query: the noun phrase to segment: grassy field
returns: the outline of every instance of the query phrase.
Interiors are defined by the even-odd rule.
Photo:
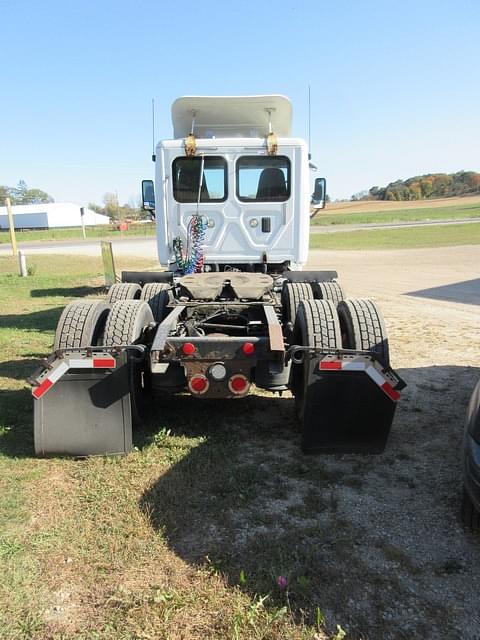
[[[371,224],[375,223],[379,224],[421,221],[450,220],[473,218],[480,218],[480,203],[474,204],[428,208],[423,207],[419,208],[413,202],[411,207],[400,209],[376,211],[375,208],[376,203],[371,203],[372,211],[363,211],[340,213],[342,212],[330,212],[329,208],[317,214],[312,220],[313,226],[321,226],[345,224]]]
[[[423,227],[416,227],[401,229],[365,229],[354,231],[344,231],[332,233],[311,233],[310,238],[310,249],[351,250],[400,249],[480,244],[480,223],[470,223],[468,224],[454,224],[446,226],[434,225]]]
[[[34,276],[22,279],[16,275],[16,262],[10,258],[0,258],[0,296],[3,304],[0,320],[0,508],[0,636],[2,640],[35,639],[219,639],[319,639],[342,636],[332,625],[328,636],[324,630],[322,604],[309,573],[313,558],[300,551],[297,531],[287,526],[274,545],[262,539],[262,526],[276,516],[259,508],[254,522],[242,515],[267,489],[280,499],[283,490],[279,480],[284,473],[323,477],[321,465],[309,471],[293,460],[290,472],[279,458],[274,489],[271,474],[262,474],[257,462],[249,462],[247,442],[262,451],[280,437],[275,423],[278,401],[265,396],[247,398],[240,416],[236,402],[205,403],[199,416],[197,402],[184,397],[180,416],[177,402],[162,403],[146,426],[135,434],[135,452],[123,458],[63,459],[36,459],[33,455],[31,392],[24,379],[32,372],[38,359],[50,353],[56,323],[63,307],[72,297],[102,294],[101,262],[92,258],[36,256]],[[222,544],[211,545],[207,524],[214,521],[217,533],[233,517],[240,518],[233,531],[249,526],[259,528],[246,556],[239,555],[227,534]],[[304,547],[312,550],[318,531],[301,530]],[[200,556],[193,554],[188,540],[199,535],[204,549]],[[153,261],[129,260],[129,267],[144,268],[153,266]],[[252,414],[261,414],[262,430],[252,420]],[[279,575],[288,577],[286,589],[277,584]],[[272,425],[264,418],[273,414]]]
[[[480,205],[480,193],[479,195],[459,197],[454,197],[438,199],[430,199],[411,201],[371,201],[367,200],[353,201],[344,201],[328,203],[326,212],[338,214],[355,213],[386,212],[398,210],[430,208],[463,207],[467,207]]]
[[[129,230],[121,232],[112,226],[87,227],[86,232],[86,240],[94,238],[110,238],[115,239],[126,237],[146,237],[155,235],[155,224],[138,224],[136,225],[130,225]],[[36,241],[44,241],[67,240],[73,239],[78,240],[83,240],[81,228],[60,228],[56,229],[23,231],[17,231],[16,234],[17,243]],[[10,242],[9,231],[2,230],[0,233],[0,244]]]

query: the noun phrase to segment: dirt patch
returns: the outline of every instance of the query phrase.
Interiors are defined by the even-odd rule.
[[[453,638],[476,640],[479,636],[480,540],[463,529],[459,520],[461,485],[461,451],[464,417],[469,396],[480,373],[480,333],[478,329],[478,305],[413,295],[418,290],[472,280],[478,276],[480,251],[477,247],[369,253],[314,253],[309,267],[336,268],[349,294],[373,296],[381,305],[389,327],[393,365],[409,385],[402,395],[386,452],[378,456],[304,456],[299,452],[292,400],[288,393],[281,398],[260,394],[245,400],[235,419],[229,405],[205,408],[204,423],[215,422],[215,429],[207,428],[207,441],[165,475],[145,495],[154,527],[163,527],[171,549],[194,566],[212,558],[233,586],[243,570],[247,587],[257,592],[271,591],[276,575],[286,576],[292,613],[306,612],[311,622],[317,609],[324,613],[330,631],[340,622],[353,639]],[[229,432],[228,446],[221,439]]]
[[[153,422],[136,435],[136,451],[119,459],[11,461],[42,472],[30,480],[28,519],[17,539],[3,549],[16,573],[15,554],[35,557],[36,582],[24,592],[38,596],[41,617],[29,623],[30,635],[0,633],[1,637],[70,638],[243,638],[299,639],[332,637],[339,623],[353,640],[399,640],[415,638],[479,640],[480,539],[463,530],[458,517],[461,489],[461,445],[467,400],[480,373],[480,352],[478,272],[480,247],[459,247],[443,249],[379,252],[313,252],[309,268],[337,269],[349,295],[374,297],[380,304],[388,324],[393,364],[408,385],[401,398],[384,455],[302,456],[292,398],[257,392],[240,401],[198,402],[187,395],[159,402]],[[35,606],[24,597],[26,616]]]

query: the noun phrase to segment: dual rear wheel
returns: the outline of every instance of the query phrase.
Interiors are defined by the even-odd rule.
[[[388,340],[382,315],[376,304],[370,300],[342,300],[337,305],[330,299],[308,299],[299,301],[291,344],[334,352],[343,349],[359,350],[374,353],[384,368],[389,366]],[[291,388],[295,398],[295,407],[303,432],[311,426],[304,424],[306,412],[307,395],[310,373],[310,358],[305,353],[300,363],[293,364],[291,375]]]
[[[80,300],[69,303],[63,311],[57,326],[54,343],[54,349],[67,349],[95,346],[104,346],[109,347],[135,344],[142,341],[145,330],[155,320],[150,306],[145,300],[124,298],[113,302],[111,305],[99,300]],[[138,424],[146,416],[151,385],[149,369],[138,353],[126,353],[129,360],[129,381],[133,424]]]

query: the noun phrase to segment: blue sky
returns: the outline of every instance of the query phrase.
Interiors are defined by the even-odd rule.
[[[121,203],[138,196],[140,179],[154,176],[151,155],[151,97],[155,97],[157,138],[171,138],[170,104],[180,95],[227,95],[281,93],[291,97],[294,111],[293,134],[307,138],[308,84],[312,101],[312,156],[328,180],[328,191],[334,198],[347,197],[362,189],[418,174],[439,171],[480,170],[480,79],[477,72],[480,59],[480,3],[476,0],[397,1],[267,1],[261,0],[184,2],[140,1],[50,1],[0,0],[2,98],[0,102],[0,184],[13,186],[21,179],[50,193],[57,201],[101,202],[104,192],[118,192]]]

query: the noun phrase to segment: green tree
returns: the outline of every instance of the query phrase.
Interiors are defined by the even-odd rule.
[[[24,199],[28,189],[26,182],[20,179],[16,187],[12,189],[12,194],[15,204],[24,204]]]
[[[43,203],[54,202],[54,199],[47,193],[41,190],[36,188],[27,189],[24,196],[22,204],[34,204]]]
[[[0,185],[0,206],[4,206],[6,198],[9,197],[11,198],[11,191],[10,187],[4,185]]]
[[[25,181],[24,180],[20,180],[15,188],[10,188],[12,203],[17,205],[28,204],[34,204],[50,202],[54,202],[54,200],[48,193],[36,188],[29,189]]]
[[[120,212],[120,208],[117,194],[108,192],[104,196],[103,200],[104,204],[104,209],[103,213],[108,216],[113,220],[121,220]]]
[[[99,214],[105,214],[104,207],[103,207],[100,205],[91,202],[89,203],[88,204],[88,208],[95,212]]]

